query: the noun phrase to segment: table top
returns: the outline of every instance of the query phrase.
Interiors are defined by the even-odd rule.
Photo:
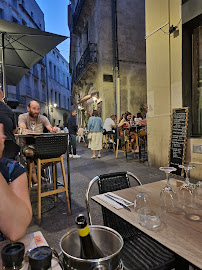
[[[40,231],[38,231],[33,233],[25,235],[24,237],[18,240],[18,242],[20,242],[24,243],[25,247],[25,253],[31,249],[41,246],[48,246],[48,245],[43,235]],[[61,270],[61,268],[58,263],[55,259],[52,259],[52,270]],[[3,247],[10,243],[10,241],[9,240],[5,240],[7,241],[0,242],[0,253]],[[28,262],[25,262],[24,268],[22,269],[28,270]],[[0,269],[3,269],[2,262],[1,258],[0,261]]]
[[[132,206],[131,208],[131,213],[123,208],[118,210],[108,204],[97,197],[93,195],[92,199],[107,208],[139,229],[174,252],[182,257],[187,259],[191,263],[196,266],[202,269],[202,222],[200,222],[188,219],[186,215],[178,215],[167,213],[162,212],[162,224],[160,227],[153,229],[148,229],[140,225],[137,220],[137,214]],[[165,188],[166,180],[160,181],[140,186],[117,191],[113,192],[120,196],[128,200],[133,202],[136,194],[140,192],[146,192],[150,198],[152,203],[152,207],[160,209],[159,194],[164,186]],[[173,180],[171,184],[175,189],[176,184]],[[202,214],[202,210],[200,210],[195,212],[199,213],[197,214]]]
[[[40,136],[47,136],[51,135],[53,136],[64,135],[68,135],[68,133],[63,132],[53,133],[49,133],[51,132],[46,133],[32,132],[34,133],[30,132],[29,133],[17,134],[14,135],[17,137],[25,137]]]

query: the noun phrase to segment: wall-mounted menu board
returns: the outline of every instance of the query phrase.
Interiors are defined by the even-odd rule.
[[[187,136],[188,122],[188,109],[189,108],[185,107],[183,108],[173,109],[171,123],[171,133],[169,151],[169,166],[174,167],[178,170],[172,173],[181,176],[183,176],[182,171],[183,170],[178,167],[178,165],[184,164],[186,151]]]

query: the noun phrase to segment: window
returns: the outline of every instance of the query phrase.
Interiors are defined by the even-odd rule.
[[[25,7],[25,2],[26,1],[22,0],[22,6]]]
[[[59,107],[61,107],[61,94],[59,92]]]
[[[31,16],[33,19],[34,16],[32,10],[31,12]]]
[[[58,67],[58,81],[60,84],[60,71]]]
[[[69,78],[67,76],[67,88],[69,91]]]
[[[54,78],[56,81],[57,77],[56,70],[56,66],[54,64]]]
[[[14,17],[12,17],[12,21],[15,23],[18,23],[18,20]]]
[[[26,25],[25,26],[27,25],[26,21],[22,19],[22,25]]]
[[[64,107],[66,110],[66,105],[67,107],[66,102],[66,96],[64,94],[64,100],[63,98],[64,102]]]
[[[55,92],[55,102],[57,105],[57,92]]]
[[[51,104],[53,104],[53,89],[51,89]]]
[[[50,60],[49,65],[49,74],[52,79],[52,62]]]
[[[12,3],[14,7],[17,7],[17,0],[12,0]]]
[[[0,8],[0,19],[3,19],[4,15],[3,17],[4,13],[3,15],[3,9]]]

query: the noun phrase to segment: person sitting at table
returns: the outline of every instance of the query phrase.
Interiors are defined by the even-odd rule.
[[[142,119],[136,119],[137,123],[140,125],[147,127],[147,116],[148,106],[145,102],[144,106],[144,110],[145,108],[146,114],[145,119],[141,120]]]
[[[23,131],[28,132],[32,132],[43,133],[43,130],[45,126],[49,132],[51,132],[55,133],[58,131],[57,127],[52,127],[47,117],[39,114],[40,110],[40,106],[38,102],[34,100],[30,101],[27,107],[28,112],[23,114],[20,114],[18,120],[18,126],[23,128]]]
[[[1,122],[4,126],[4,130],[6,138],[5,141],[5,145],[4,149],[3,156],[4,157],[12,159],[15,159],[17,155],[20,150],[19,146],[16,144],[15,135],[14,135],[16,131],[17,127],[16,128],[16,123],[13,111],[11,109],[8,105],[4,103],[3,98],[3,93],[1,89],[0,91],[0,124]]]
[[[129,112],[128,111],[125,117],[125,118],[122,119],[118,125],[118,127],[122,127],[125,128],[130,126],[130,121],[132,117],[132,114]]]
[[[18,125],[24,130],[22,131],[28,133],[32,133],[36,132],[39,133],[43,133],[44,127],[50,132],[55,133],[58,131],[57,127],[52,127],[47,117],[39,114],[40,110],[40,106],[38,102],[34,100],[33,100],[31,101],[30,101],[27,107],[28,112],[23,114],[20,114],[18,120]],[[23,152],[27,158],[32,157],[33,157],[34,153],[33,149],[34,149],[35,138],[26,138],[26,144],[23,148]],[[38,182],[36,173],[35,166],[33,166],[32,177],[32,179],[35,185]],[[30,162],[28,158],[28,166]]]
[[[0,124],[0,232],[12,241],[15,241],[22,237],[25,233],[27,228],[31,221],[32,217],[32,210],[28,191],[27,178],[25,170],[17,161],[5,158],[1,155],[3,154],[5,137],[3,128],[3,124]]]

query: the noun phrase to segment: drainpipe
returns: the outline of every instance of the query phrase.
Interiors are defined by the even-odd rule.
[[[116,99],[117,81],[117,49],[116,51],[117,45],[117,41],[116,24],[116,0],[112,0],[112,33],[113,52],[113,73],[114,91],[114,114],[117,115],[117,106]]]

